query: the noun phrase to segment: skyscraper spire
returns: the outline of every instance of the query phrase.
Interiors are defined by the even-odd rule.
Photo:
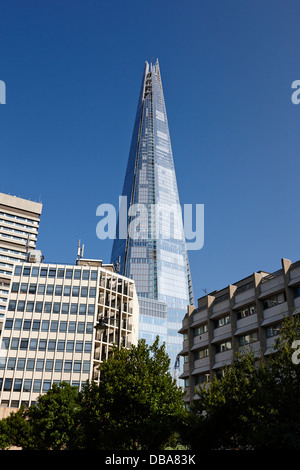
[[[122,195],[127,198],[128,224],[127,237],[115,239],[112,251],[111,262],[120,261],[120,272],[125,275],[134,279],[140,303],[140,336],[151,344],[157,335],[166,343],[172,367],[175,363],[177,355],[181,349],[181,336],[177,333],[181,326],[181,321],[187,310],[187,305],[193,303],[192,287],[178,192],[164,97],[158,58],[153,66],[146,61],[138,104]],[[117,230],[119,234],[119,219]]]

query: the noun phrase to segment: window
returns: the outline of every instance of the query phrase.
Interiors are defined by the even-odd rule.
[[[5,323],[5,329],[7,329],[11,330],[13,325],[13,319],[7,319]]]
[[[278,325],[273,325],[267,328],[266,329],[266,335],[268,338],[279,335],[280,334],[281,324],[276,324]]]
[[[216,321],[215,328],[221,327],[225,325],[230,323],[230,315],[225,315],[227,316],[224,316],[220,318]]]
[[[82,277],[83,280],[88,280],[89,278],[89,270],[83,270]]]
[[[16,300],[11,300],[9,303],[8,307],[8,311],[15,311],[16,307]]]
[[[57,285],[55,288],[55,295],[58,296],[62,295],[62,285]]]
[[[87,308],[86,304],[80,304],[79,309],[79,314],[81,315],[85,315],[86,313],[86,308]]]
[[[74,341],[67,341],[66,350],[66,352],[73,352],[74,350]]]
[[[73,270],[71,269],[66,269],[66,278],[68,279],[72,279],[73,275]]]
[[[64,313],[68,314],[69,310],[69,303],[63,303],[62,306],[62,313]]]
[[[216,353],[218,353],[226,351],[231,349],[232,348],[232,344],[231,341],[227,341],[216,345]]]
[[[81,369],[81,362],[79,361],[74,361],[73,372],[78,373],[80,373]]]
[[[39,371],[43,371],[44,367],[44,359],[37,359],[36,362],[36,370]]]
[[[197,336],[205,333],[206,331],[207,333],[207,324],[205,324],[199,327],[194,330],[194,336]]]
[[[38,340],[36,339],[31,339],[30,342],[29,349],[32,350],[37,350],[37,346]]]
[[[41,313],[42,311],[43,306],[43,302],[39,302],[41,301],[37,302],[36,301],[35,308],[35,312],[37,313]]]
[[[88,293],[88,287],[81,287],[81,297],[87,297]]]
[[[26,276],[30,276],[31,268],[29,267],[24,267],[23,271],[23,275]]]
[[[45,371],[52,371],[53,369],[54,362],[51,358],[51,360],[46,360]]]
[[[37,379],[38,380],[34,380],[33,385],[33,392],[39,393],[41,390],[41,380]]]
[[[18,282],[14,282],[12,285],[11,292],[16,293],[19,291],[19,284]]]
[[[43,383],[43,387],[42,391],[44,392],[48,392],[46,391],[50,390],[51,386],[51,381],[44,381]]]
[[[74,279],[81,279],[81,270],[76,269],[74,273]]]
[[[44,305],[44,313],[51,313],[52,303],[50,302],[45,302]]]
[[[51,321],[50,331],[53,332],[57,332],[58,330],[58,321],[52,320],[54,321]]]
[[[26,330],[30,330],[31,328],[31,320],[24,320],[23,329]]]
[[[238,311],[237,312],[237,320],[239,320],[243,318],[245,318],[256,313],[256,310],[255,305],[250,305]]]
[[[85,352],[91,352],[92,350],[92,342],[85,342],[84,351]]]
[[[200,359],[201,359],[208,356],[209,354],[209,350],[208,348],[204,348],[204,349],[199,350],[194,353],[195,360]]]
[[[54,289],[54,285],[52,284],[48,284],[47,287],[46,294],[49,295],[53,295]]]
[[[17,370],[21,370],[22,372],[25,368],[25,358],[19,358],[17,364]]]
[[[49,275],[48,273],[49,277],[55,277],[56,275],[56,269],[50,268],[49,269]]]
[[[26,312],[33,312],[34,306],[34,302],[32,301],[28,301],[26,307]]]
[[[16,363],[16,359],[15,357],[11,357],[8,359],[7,368],[9,370],[14,370],[15,368]]]
[[[70,361],[65,361],[64,368],[64,372],[71,372],[72,366],[72,362]]]
[[[24,382],[23,388],[23,392],[30,392],[31,390],[32,384],[32,380],[30,379],[25,379]]]
[[[20,319],[16,319],[15,322],[14,326],[14,330],[21,330],[22,326],[22,320]]]
[[[33,320],[32,330],[37,331],[39,331],[40,327],[40,320]]]
[[[55,371],[57,372],[62,371],[63,363],[63,361],[61,360],[56,360],[55,363]]]
[[[88,373],[90,372],[90,361],[83,361],[83,372]]]
[[[65,347],[65,341],[61,341],[59,340],[57,344],[57,351],[64,351]]]
[[[11,349],[15,350],[18,349],[19,343],[19,338],[12,338],[11,345]]]
[[[88,315],[94,315],[95,309],[95,305],[93,304],[89,304],[88,307]]]
[[[64,286],[64,296],[70,296],[71,292],[71,286]]]
[[[32,267],[32,277],[38,277],[39,269],[38,267]]]
[[[28,283],[21,283],[20,292],[21,293],[27,293],[28,287]]]
[[[15,269],[15,273],[13,274],[17,275],[21,275],[22,270],[22,266],[16,266]]]
[[[35,294],[37,289],[37,284],[32,284],[32,282],[29,286],[29,294]]]
[[[27,339],[21,339],[20,345],[20,349],[23,350],[27,350],[28,346],[28,344],[29,340]]]
[[[41,268],[40,273],[40,277],[47,277],[48,271],[48,269],[46,268]]]
[[[242,346],[249,344],[258,340],[258,333],[255,331],[243,336],[240,336],[239,339],[239,345]]]
[[[61,303],[59,302],[54,302],[53,307],[53,313],[60,313],[61,305]]]
[[[72,303],[71,303],[71,308],[70,313],[73,314],[77,314],[78,310],[78,304]]]
[[[31,358],[30,357],[27,361],[27,363],[26,370],[30,371],[34,370],[35,359]]]
[[[64,278],[64,273],[65,273],[64,269],[58,269],[57,272],[57,278]]]
[[[300,286],[298,286],[294,288],[294,298],[296,298],[300,296]]]
[[[39,284],[38,287],[38,294],[39,294],[43,295],[45,292],[45,284]]]
[[[76,341],[75,350],[75,352],[82,352],[83,350],[83,342],[81,341]]]
[[[89,296],[92,297],[96,297],[96,289],[97,288],[94,287],[90,288],[90,291]]]
[[[47,341],[43,339],[42,338],[39,342],[39,350],[41,350],[45,351],[46,349],[46,347]]]
[[[11,391],[12,385],[12,379],[10,378],[6,378],[4,382],[4,386],[3,390],[6,391]]]
[[[41,331],[48,331],[49,329],[49,321],[47,320],[43,320],[42,323]]]
[[[60,324],[59,328],[59,332],[66,332],[67,330],[67,322],[65,321],[61,321]]]
[[[266,298],[263,302],[263,308],[266,309],[270,308],[277,305],[284,303],[286,301],[285,292],[272,296],[267,299]]]
[[[56,340],[49,340],[48,343],[48,351],[55,351],[56,344]]]
[[[86,333],[89,334],[93,333],[93,323],[88,322],[86,325]]]
[[[72,291],[72,296],[78,297],[79,295],[79,290],[80,290],[79,286],[73,286]]]
[[[24,312],[25,306],[25,301],[18,301],[17,311],[20,312]]]
[[[70,321],[68,327],[68,332],[71,333],[75,333],[76,329],[76,322],[72,321]]]
[[[91,270],[91,280],[97,280],[97,271],[93,270],[92,272]]]

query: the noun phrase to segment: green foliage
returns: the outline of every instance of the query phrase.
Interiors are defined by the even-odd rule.
[[[115,348],[111,357],[100,365],[101,380],[99,388],[92,385],[87,386],[83,392],[81,404],[82,408],[90,417],[84,421],[86,425],[84,435],[88,438],[87,446],[93,442],[98,448],[113,449],[131,448],[152,449],[163,448],[173,438],[185,411],[183,403],[183,393],[176,385],[168,371],[169,365],[169,358],[165,351],[165,345],[160,346],[158,337],[152,346],[148,346],[144,340],[140,340],[137,346],[133,346],[130,350]],[[99,423],[98,433],[96,428]]]

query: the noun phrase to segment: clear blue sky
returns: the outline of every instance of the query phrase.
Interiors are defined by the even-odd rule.
[[[175,0],[96,0],[0,0],[0,77],[7,85],[7,105],[0,105],[0,146],[1,168],[0,191],[44,202],[37,247],[43,251],[46,262],[75,263],[78,239],[85,243],[85,256],[109,262],[112,242],[98,240],[96,233],[96,207],[103,203],[116,204],[122,189],[144,62],[159,57],[181,203],[205,204],[205,243],[202,250],[189,252],[195,298],[202,296],[204,292],[222,288],[258,270],[275,271],[281,267],[280,258],[300,259],[299,241],[300,107],[291,103],[291,83],[300,78],[299,44],[300,40],[300,1],[266,0],[190,0],[186,2]]]

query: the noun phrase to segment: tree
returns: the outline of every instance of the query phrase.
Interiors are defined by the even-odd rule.
[[[30,407],[24,416],[30,427],[31,438],[23,443],[23,448],[43,450],[55,450],[68,449],[73,447],[76,440],[77,419],[78,409],[78,389],[65,382],[58,384],[53,384],[52,388],[44,395],[38,397],[37,404]]]
[[[100,365],[100,385],[88,384],[84,389],[81,395],[81,415],[80,422],[85,426],[81,435],[85,437],[84,448],[127,449],[134,448],[154,450],[164,448],[180,428],[180,423],[185,413],[183,398],[183,393],[178,387],[168,371],[170,362],[165,350],[165,344],[159,346],[158,336],[152,346],[148,346],[144,340],[140,340],[137,346],[132,346],[130,350],[113,348],[111,357]]]
[[[225,448],[230,449],[240,448],[245,449],[300,449],[300,404],[299,400],[300,384],[300,366],[293,363],[292,358],[294,351],[292,347],[293,342],[300,331],[300,323],[297,317],[284,319],[279,337],[275,344],[276,353],[272,355],[267,359],[256,359],[252,350],[238,353],[231,364],[225,368],[223,377],[218,381],[215,377],[209,385],[200,387],[198,391],[199,400],[195,401],[185,435],[192,448],[215,449]]]

